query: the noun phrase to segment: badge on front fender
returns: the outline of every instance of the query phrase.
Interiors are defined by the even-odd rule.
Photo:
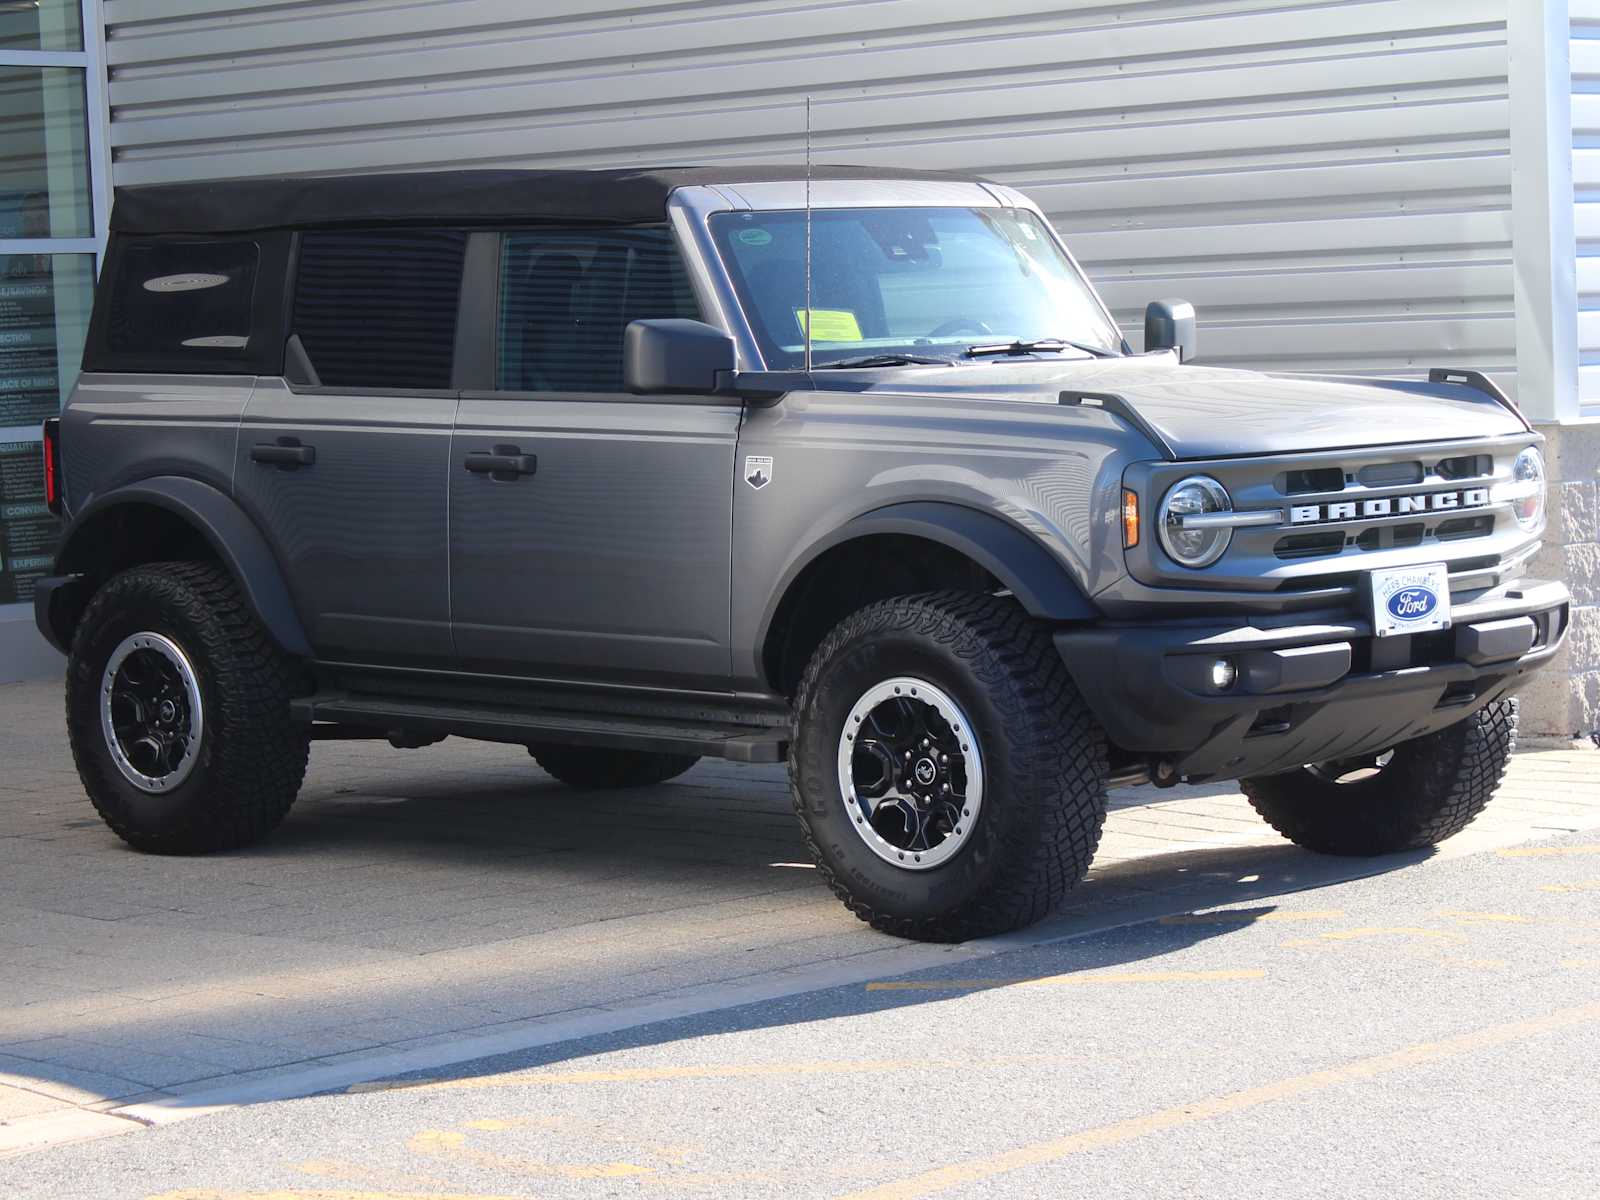
[[[1370,589],[1374,633],[1379,637],[1418,633],[1444,629],[1450,626],[1450,599],[1447,566],[1440,563],[1371,571]]]

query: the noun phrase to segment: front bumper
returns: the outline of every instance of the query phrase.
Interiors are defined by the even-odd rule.
[[[1212,619],[1084,626],[1056,632],[1057,649],[1114,746],[1139,755],[1167,761],[1178,776],[1195,780],[1269,774],[1309,763],[1376,752],[1456,723],[1478,709],[1513,692],[1556,652],[1567,631],[1570,599],[1562,583],[1523,580],[1453,605],[1451,628],[1434,633],[1376,639],[1370,621],[1341,613],[1323,619],[1303,613],[1229,621]],[[1210,684],[1211,665],[1221,658],[1232,662],[1238,679],[1227,691]]]

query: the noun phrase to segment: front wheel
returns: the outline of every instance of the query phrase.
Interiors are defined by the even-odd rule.
[[[1242,790],[1254,808],[1283,836],[1307,849],[1331,855],[1372,856],[1431,846],[1461,831],[1482,811],[1497,789],[1516,743],[1517,701],[1512,699],[1492,703],[1455,725],[1366,758],[1314,764],[1287,773],[1242,780]]]
[[[851,911],[878,930],[920,940],[952,941],[1019,928],[1044,917],[1088,871],[1106,813],[1108,763],[1105,737],[1075,689],[1046,632],[1011,599],[963,593],[939,593],[881,601],[857,612],[835,628],[812,657],[797,695],[798,731],[789,766],[795,810],[821,875]]]

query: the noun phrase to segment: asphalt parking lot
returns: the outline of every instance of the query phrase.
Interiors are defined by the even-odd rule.
[[[498,1055],[539,1054],[667,1021],[711,1021],[742,1004],[806,1004],[805,997],[929,971],[979,976],[1000,958],[1175,914],[1301,892],[1298,908],[1319,911],[1318,891],[1363,876],[1393,875],[1402,862],[1355,863],[1310,856],[1280,841],[1228,787],[1118,793],[1096,870],[1058,917],[1026,933],[959,947],[918,947],[873,933],[845,912],[815,878],[793,825],[781,771],[708,763],[658,789],[591,795],[558,786],[519,749],[454,742],[414,752],[372,743],[319,743],[301,800],[280,833],[258,849],[214,858],[154,858],[129,851],[103,827],[83,797],[62,738],[59,687],[29,683],[0,688],[0,727],[8,730],[0,799],[0,956],[0,1155],[167,1123],[205,1111],[329,1091]],[[1490,813],[1437,856],[1441,862],[1600,828],[1600,753],[1566,747],[1521,753]]]

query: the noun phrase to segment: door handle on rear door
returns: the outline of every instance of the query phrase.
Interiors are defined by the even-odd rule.
[[[316,461],[315,447],[301,444],[296,438],[284,437],[273,443],[259,443],[252,446],[251,458],[254,462],[278,466],[282,469],[292,469],[299,466],[310,466]]]
[[[537,459],[535,455],[522,453],[515,445],[496,445],[492,451],[471,451],[464,458],[464,466],[469,472],[490,474],[493,479],[503,481],[511,480],[523,475],[530,475],[537,472]]]

